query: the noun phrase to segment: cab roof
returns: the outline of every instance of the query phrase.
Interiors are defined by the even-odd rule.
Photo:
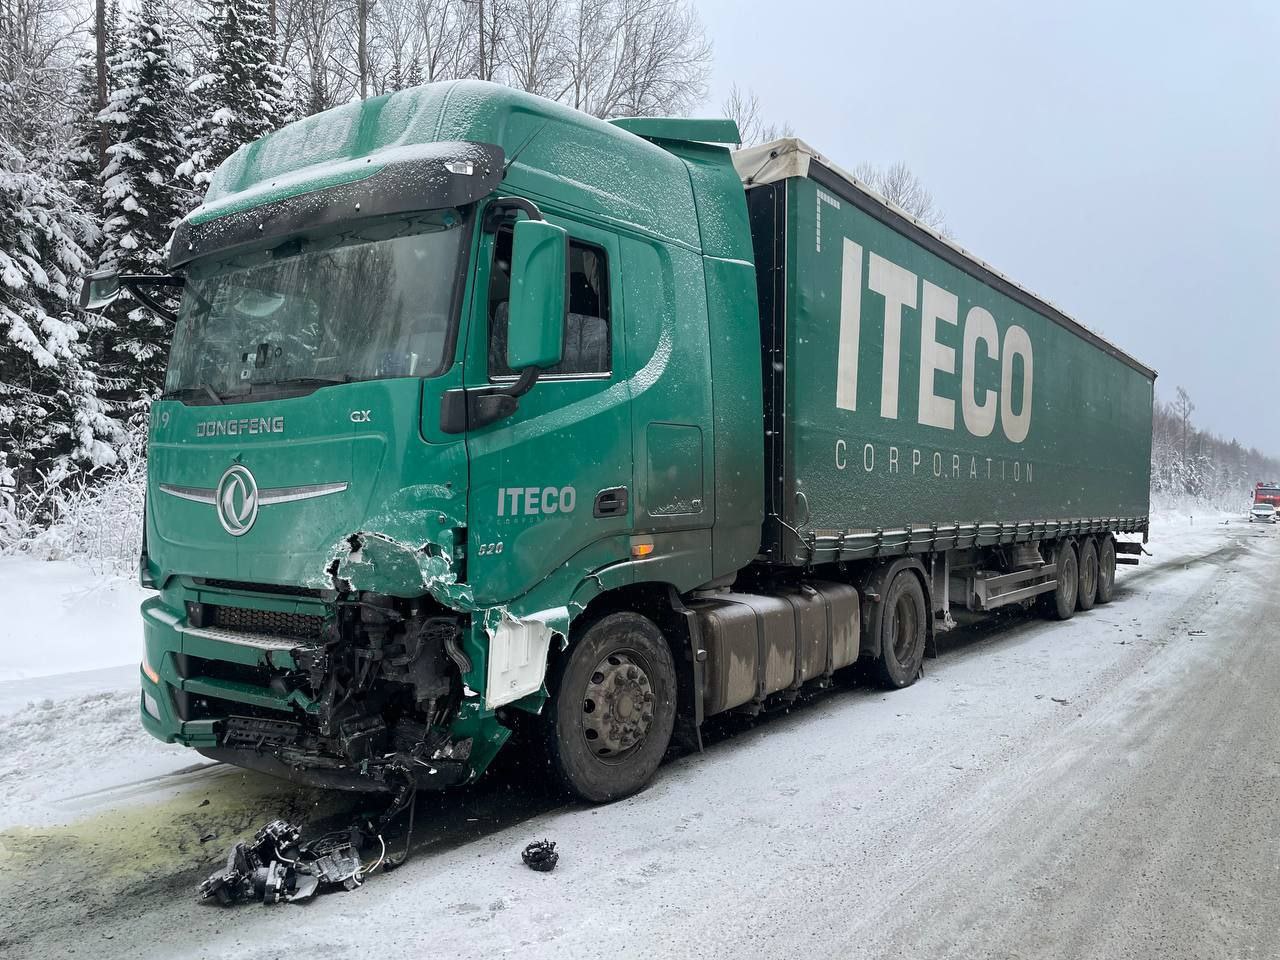
[[[305,118],[236,151],[216,170],[203,204],[184,219],[192,225],[368,177],[416,147],[444,141],[471,141],[498,145],[506,155],[504,189],[580,212],[595,220],[701,250],[699,224],[690,175],[684,159],[628,130],[548,100],[503,86],[474,79],[425,85],[336,108]]]

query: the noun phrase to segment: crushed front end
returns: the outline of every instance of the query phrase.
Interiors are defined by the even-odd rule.
[[[393,791],[407,785],[440,788],[468,781],[481,773],[509,733],[469,692],[463,679],[473,668],[464,646],[464,633],[471,628],[471,616],[447,609],[430,597],[406,599],[365,592],[332,591],[177,577],[143,607],[147,656],[143,666],[143,723],[155,737],[193,747],[211,758],[318,786],[365,791]]]

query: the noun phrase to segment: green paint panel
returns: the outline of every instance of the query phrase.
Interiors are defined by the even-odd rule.
[[[770,560],[794,563],[862,554],[885,541],[906,542],[880,533],[959,524],[973,526],[1104,518],[1147,518],[1153,377],[1040,312],[1001,292],[977,271],[962,268],[809,178],[794,177],[749,193],[766,318],[766,356],[770,403],[770,500],[784,523],[765,528]],[[810,551],[815,542],[828,545],[827,555]]]

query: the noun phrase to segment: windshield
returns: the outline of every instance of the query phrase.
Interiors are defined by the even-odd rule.
[[[395,377],[431,376],[443,370],[452,338],[455,290],[464,235],[456,211],[395,218],[316,238],[297,238],[266,248],[194,263],[189,271],[176,327],[165,386],[166,395],[198,403],[232,399],[257,399],[332,383]]]

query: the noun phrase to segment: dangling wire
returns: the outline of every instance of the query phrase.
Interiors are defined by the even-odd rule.
[[[386,858],[384,872],[398,868],[406,862],[410,853],[415,820],[417,791],[415,785],[409,804],[409,815],[408,828],[406,833],[404,850],[398,858]]]

